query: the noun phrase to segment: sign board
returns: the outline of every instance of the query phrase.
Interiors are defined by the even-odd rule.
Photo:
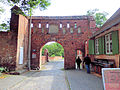
[[[19,60],[19,64],[23,64],[24,54],[24,48],[22,47],[20,47],[20,53]]]
[[[102,71],[102,75],[104,87],[104,90],[120,90],[120,68],[103,68]]]
[[[36,54],[34,53],[32,53],[32,58],[36,58]]]

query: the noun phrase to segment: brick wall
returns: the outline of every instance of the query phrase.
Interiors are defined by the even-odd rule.
[[[62,58],[62,56],[56,56],[54,57],[48,57],[48,60],[52,60],[50,61],[55,60],[61,60]]]
[[[42,56],[41,59],[42,57],[41,61],[41,65],[45,64],[47,62],[46,57],[47,56]]]
[[[32,60],[31,61],[31,67],[35,68],[40,67],[41,48],[48,42],[53,41],[57,42],[63,46],[64,50],[64,68],[67,69],[74,69],[75,67],[76,50],[81,50],[82,53],[86,52],[85,51],[85,41],[91,36],[93,31],[96,30],[94,24],[95,24],[93,19],[90,18],[92,17],[86,16],[65,16],[62,17],[33,17],[32,20],[33,25],[32,32],[32,37],[31,56]],[[27,18],[21,15],[16,15],[12,12],[11,18],[10,29],[11,30],[10,33],[1,33],[0,36],[1,37],[0,44],[1,47],[0,54],[1,61],[9,62],[7,60],[11,61],[17,67],[14,69],[21,69],[25,66],[27,62],[28,36],[28,23],[29,23]],[[23,60],[23,64],[19,64],[20,58],[20,47],[23,47],[23,56],[24,56]],[[48,28],[46,28],[46,24],[52,25],[55,26],[50,29]],[[10,10],[17,9],[19,8],[15,6]],[[70,25],[70,28],[67,28],[67,23],[71,24]],[[62,28],[59,28],[60,23],[62,23]],[[32,55],[33,53],[36,54],[33,59]],[[39,23],[41,23],[41,27],[43,28],[39,28]],[[77,28],[75,28],[75,24],[77,24]],[[79,28],[79,33],[78,31]],[[57,30],[59,31],[54,31]]]
[[[11,32],[0,32],[0,66],[2,66],[6,67],[10,70],[15,70],[16,64],[16,59],[17,45],[17,33]]]
[[[10,70],[14,70],[21,69],[27,64],[28,43],[28,19],[25,17],[21,15],[17,15],[12,12],[11,14],[10,25],[10,32],[0,32],[0,66],[4,66],[10,68]],[[20,56],[20,47],[23,47],[24,48],[23,53],[24,54],[23,59],[23,64],[19,64]],[[16,8],[15,6],[14,8]],[[13,8],[12,9],[13,11]]]
[[[63,59],[62,58],[62,56],[56,56],[54,57],[48,57],[48,61],[59,60]],[[41,59],[42,57],[41,61],[41,65],[46,63],[47,62],[46,57],[47,56],[42,56]]]
[[[19,22],[18,27],[18,35],[17,39],[18,37],[17,44],[17,53],[16,62],[17,68],[15,69],[21,69],[27,64],[28,56],[28,19],[25,17],[21,15],[19,15],[19,19],[18,22],[19,20],[18,24]],[[20,62],[20,52],[21,54],[20,50],[21,46],[23,49],[23,64],[18,63]]]
[[[16,68],[16,61],[17,47],[17,43],[18,29],[18,20],[19,16],[14,14],[15,13],[11,13],[10,26],[10,31],[8,32],[0,32],[0,66],[2,66],[6,67],[10,70],[15,70]]]
[[[47,19],[44,17],[33,17],[32,24],[33,22],[32,35],[32,53],[34,49],[35,51],[36,49],[36,58],[32,58],[32,59],[31,63],[32,67],[39,67],[40,61],[40,54],[41,54],[40,50],[47,42],[54,41],[62,45],[64,49],[64,68],[67,69],[74,69],[75,67],[76,50],[81,50],[82,53],[86,52],[85,51],[85,45],[84,45],[86,40],[91,36],[94,27],[93,26],[94,23],[91,22],[95,22],[92,20],[93,21],[88,21],[90,20],[86,18],[84,19],[65,19],[65,18],[61,20],[62,19],[55,19],[55,16],[54,19]],[[46,24],[53,25],[58,27],[58,31],[59,32],[51,33],[48,31],[51,29],[47,28],[46,29]],[[70,28],[68,28],[67,29],[67,25],[68,21],[70,25]],[[77,28],[74,28],[74,24],[76,23],[77,24]],[[59,28],[60,23],[62,23],[62,28]],[[71,28],[73,28],[73,33],[71,33],[70,29]],[[78,33],[78,28],[80,28],[80,33]],[[39,23],[41,24],[41,28],[39,28]],[[91,30],[90,25],[91,25],[92,28]],[[52,28],[55,29],[57,30],[56,28]],[[92,26],[91,24],[89,23],[92,23]],[[64,31],[65,29],[65,33]]]
[[[48,50],[46,48],[44,51],[44,56],[41,55],[41,57],[40,61],[41,65],[46,63],[47,61],[48,63]]]

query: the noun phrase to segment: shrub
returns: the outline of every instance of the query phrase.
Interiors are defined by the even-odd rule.
[[[7,72],[7,68],[6,67],[4,68],[5,67],[0,67],[0,73]]]

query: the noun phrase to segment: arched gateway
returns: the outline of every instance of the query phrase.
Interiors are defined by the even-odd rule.
[[[30,53],[35,53],[36,55],[36,57],[32,57],[31,64],[32,68],[39,67],[40,63],[40,50],[42,46],[48,42],[53,41],[54,41],[61,44],[63,46],[64,50],[64,68],[67,69],[74,69],[75,67],[75,63],[76,51],[78,50],[82,50],[80,51],[84,52],[84,48],[85,42],[89,37],[91,34],[95,29],[95,22],[92,17],[86,16],[33,16],[32,19],[32,37],[31,41],[32,41],[31,51],[33,51]]]
[[[40,67],[40,51],[43,45],[45,45],[47,42],[54,41],[61,44],[63,46],[64,50],[64,68],[67,69],[74,69],[75,67],[75,59],[77,50],[81,50],[84,55],[85,49],[85,42],[96,29],[95,21],[94,21],[93,17],[89,16],[33,16],[32,18],[32,22],[31,27],[32,25],[31,43],[31,68],[35,68]],[[29,23],[29,19],[21,15],[16,15],[13,13],[12,12],[11,19],[11,24],[10,26],[11,32],[16,33],[17,37],[16,38],[17,42],[16,47],[16,62],[15,60],[16,65],[16,69],[18,69],[24,66],[28,59],[27,58],[28,44],[29,28],[28,30]],[[19,8],[17,7],[15,7],[11,10]],[[25,57],[22,58],[20,57],[21,55]],[[23,54],[24,52],[24,56]]]

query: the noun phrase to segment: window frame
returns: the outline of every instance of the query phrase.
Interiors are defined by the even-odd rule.
[[[42,28],[42,26],[40,22],[39,24],[39,28]]]
[[[74,33],[73,28],[70,28],[70,32],[71,34]]]
[[[112,43],[112,33],[108,33],[110,34],[106,34],[105,37],[105,48],[106,54],[113,54],[112,45],[111,47]]]
[[[99,39],[97,39],[99,38],[95,39],[95,54],[99,54]]]
[[[76,30],[77,26],[77,23],[75,22],[74,27]]]
[[[49,28],[49,24],[47,22],[46,27],[47,28]]]
[[[62,28],[62,24],[61,22],[59,28]]]
[[[78,33],[81,33],[81,27],[78,27]]]
[[[35,27],[34,26],[32,22],[31,24],[31,28]]]
[[[70,28],[70,24],[68,22],[67,24],[67,28]]]

